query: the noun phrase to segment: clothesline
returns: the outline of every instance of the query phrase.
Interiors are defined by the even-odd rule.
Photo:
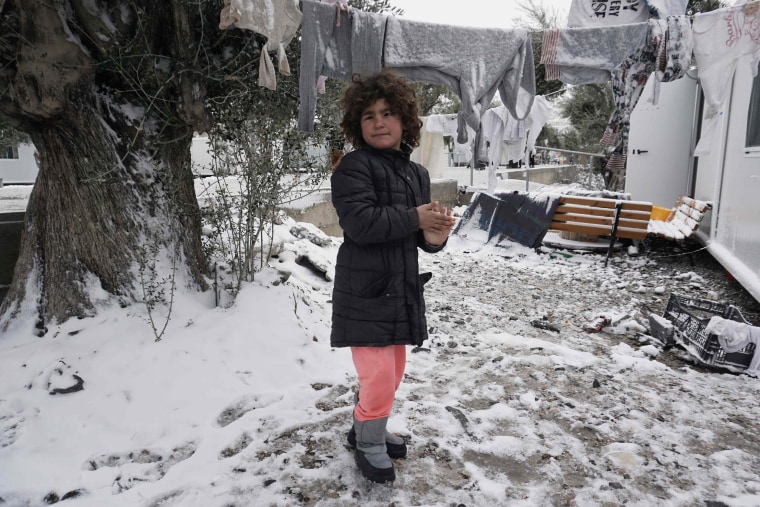
[[[559,89],[549,93],[543,95],[544,97],[548,97],[556,94],[561,93],[567,90],[568,88],[565,86],[564,86]]]
[[[270,52],[276,52],[280,72],[287,76],[290,71],[284,49],[289,43],[301,23],[302,13],[290,2],[275,2],[273,6],[266,0],[225,0],[220,15],[220,28],[227,28],[233,26],[254,31],[267,37],[266,50]],[[273,67],[269,58],[261,58],[261,64],[259,85],[273,89],[277,86]],[[753,0],[741,5],[722,7],[711,12],[726,12],[733,9],[740,8],[746,11],[757,9],[760,4],[760,0]],[[326,4],[333,5],[347,13],[356,9],[348,6],[347,0],[319,0]],[[648,9],[653,12],[661,9],[655,0],[647,0]],[[543,35],[547,29],[528,29],[530,35]],[[697,16],[705,13],[679,15],[687,17],[692,25]],[[681,0],[685,9],[686,2]]]
[[[548,29],[546,28],[536,29],[532,29],[532,28],[527,31],[532,35],[542,35]],[[693,23],[694,17],[695,19],[696,14],[684,14],[679,16],[689,19],[689,21]],[[760,4],[760,0],[755,0],[746,4],[744,6],[751,4],[756,3]],[[727,9],[730,7],[725,7],[709,12],[714,12],[720,10]],[[610,26],[621,26],[619,25],[607,25]],[[573,27],[576,28],[582,28],[580,27]],[[549,29],[555,29],[553,28],[547,28]],[[565,27],[568,28],[573,28],[571,27]]]
[[[745,4],[721,7],[712,11],[687,14],[667,14],[656,16],[650,16],[650,19],[664,19],[675,16],[686,18],[692,23],[697,16],[710,12],[714,13],[716,12],[729,11],[738,8],[746,10],[760,7],[760,0],[752,0],[745,3]],[[588,28],[594,26],[619,26],[625,24],[636,24],[634,23],[618,23],[614,24],[578,25],[563,27],[566,28]],[[547,30],[557,29],[554,27],[549,28],[527,28],[529,35],[542,35]],[[504,29],[495,26],[489,28],[496,29]],[[683,4],[685,8],[686,2],[684,0]],[[646,23],[643,19],[641,22]]]
[[[557,29],[488,29],[428,23],[341,7],[342,0],[302,1],[302,12],[278,11],[269,14],[283,18],[268,25],[266,52],[277,52],[281,74],[289,71],[283,50],[294,34],[294,25],[301,22],[302,36],[299,87],[300,100],[298,130],[313,132],[318,92],[326,77],[349,80],[356,74],[368,75],[390,66],[411,81],[443,85],[457,94],[463,105],[458,117],[458,142],[468,142],[467,127],[476,133],[476,157],[485,156],[481,130],[482,119],[497,91],[512,117],[518,120],[528,117],[535,97],[535,72],[531,37],[542,34],[541,63],[546,66],[546,80],[559,80],[568,85],[612,82],[615,108],[601,143],[612,148],[611,169],[621,169],[625,163],[630,115],[648,79],[654,74],[653,103],[657,98],[660,83],[682,78],[697,59],[706,106],[703,135],[697,148],[708,145],[739,58],[751,55],[755,64],[752,71],[754,77],[760,57],[760,0],[705,13],[666,15],[685,11],[687,0],[641,0],[606,13],[603,22],[589,4],[574,0],[568,20],[573,19],[572,27]],[[269,0],[225,0],[224,23],[233,18],[238,26],[245,26],[244,15],[256,13],[251,4],[270,5]],[[273,69],[269,58],[263,57],[260,75],[269,77],[262,85],[274,87]],[[641,22],[609,24],[609,20],[647,19]],[[591,26],[577,26],[586,22]]]

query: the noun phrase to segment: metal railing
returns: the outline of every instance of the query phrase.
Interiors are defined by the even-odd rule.
[[[588,170],[588,187],[591,188],[592,184],[593,169],[592,158],[603,158],[606,156],[604,154],[592,153],[548,147],[540,146],[535,146],[535,149],[539,149],[543,150],[576,155],[580,155],[589,157]],[[528,186],[530,178],[529,176],[529,172],[526,172],[526,191]]]

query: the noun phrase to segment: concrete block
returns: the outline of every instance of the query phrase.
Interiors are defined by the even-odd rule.
[[[280,207],[285,213],[296,221],[314,224],[329,236],[342,237],[343,233],[338,222],[338,217],[331,200],[331,195],[329,191],[324,191],[309,197],[313,202],[306,206],[301,206],[297,202]],[[457,180],[449,180],[436,180],[431,183],[431,196],[433,200],[437,200],[442,207],[452,208],[460,205]]]

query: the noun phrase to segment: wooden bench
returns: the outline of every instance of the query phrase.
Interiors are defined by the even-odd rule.
[[[678,249],[690,254],[683,245],[693,237],[707,211],[712,207],[711,203],[694,199],[686,196],[680,196],[677,200],[674,207],[665,220],[650,220],[647,231],[647,236],[645,243],[646,251],[650,252],[656,241],[666,241]],[[694,265],[694,259],[689,255],[690,262]]]
[[[605,262],[606,266],[618,238],[644,240],[647,236],[653,203],[637,201],[562,195],[551,222],[549,229],[572,232],[599,237],[609,237],[610,241]]]
[[[675,206],[665,220],[650,220],[648,227],[647,232],[650,237],[659,237],[678,242],[682,242],[693,236],[704,216],[711,207],[710,203],[704,201],[700,201],[686,196],[682,196],[677,199]]]

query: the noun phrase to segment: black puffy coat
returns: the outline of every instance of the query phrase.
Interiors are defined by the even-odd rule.
[[[334,282],[331,345],[335,347],[356,346],[383,346],[405,344],[421,345],[427,336],[423,287],[432,274],[419,274],[417,247],[429,252],[436,252],[442,248],[427,245],[420,229],[416,207],[430,202],[430,180],[426,169],[408,158],[412,150],[402,145],[403,151],[364,148],[346,154],[331,178],[332,201],[344,233],[344,241],[338,251]]]

